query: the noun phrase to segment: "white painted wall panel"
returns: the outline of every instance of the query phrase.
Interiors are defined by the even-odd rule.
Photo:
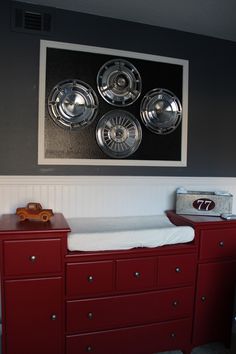
[[[82,217],[117,216],[148,215],[162,214],[165,210],[175,208],[175,194],[176,188],[182,186],[190,190],[226,190],[236,196],[236,178],[216,178],[172,177],[135,177],[131,176],[127,177],[113,176],[0,176],[0,214],[9,213],[14,213],[17,207],[26,205],[28,201],[38,201],[46,208],[51,208],[56,212],[61,212],[67,217],[73,217],[78,216]],[[233,202],[233,212],[236,213],[236,203]]]

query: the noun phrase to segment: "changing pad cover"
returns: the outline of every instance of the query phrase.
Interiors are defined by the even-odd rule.
[[[150,216],[140,216],[96,218],[68,218],[67,220],[72,232],[68,235],[68,250],[73,251],[92,251],[115,250],[119,250],[130,249],[140,247],[149,247],[151,248],[171,244],[184,243],[192,241],[194,238],[194,229],[188,226],[177,226],[171,223],[166,215],[154,215]]]

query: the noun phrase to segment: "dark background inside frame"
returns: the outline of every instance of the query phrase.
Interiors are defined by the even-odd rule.
[[[182,122],[174,132],[166,135],[160,135],[150,132],[143,124],[140,117],[140,104],[143,97],[147,92],[155,88],[164,88],[171,91],[182,101],[183,66],[181,65],[131,58],[78,51],[52,48],[47,48],[46,73],[45,127],[45,157],[67,159],[73,158],[82,159],[111,159],[99,147],[96,141],[96,127],[99,120],[104,114],[115,109],[121,109],[107,103],[101,96],[98,91],[96,82],[97,74],[101,66],[106,62],[112,59],[118,58],[127,60],[135,66],[141,75],[142,83],[142,91],[140,97],[133,104],[122,109],[131,113],[139,120],[142,128],[142,141],[137,151],[126,159],[135,160],[148,160],[181,161],[181,137]],[[75,79],[83,81],[90,85],[96,93],[99,101],[98,113],[93,123],[88,127],[76,130],[70,130],[64,129],[56,125],[51,118],[48,112],[47,103],[48,97],[53,87],[60,82],[69,79]]]

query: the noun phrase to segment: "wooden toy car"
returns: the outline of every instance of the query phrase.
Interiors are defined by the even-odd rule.
[[[16,209],[16,213],[20,218],[21,221],[23,221],[27,219],[32,219],[39,220],[45,222],[47,222],[53,215],[53,211],[50,209],[43,209],[40,203],[31,202],[29,203],[28,203],[26,207],[21,207]]]

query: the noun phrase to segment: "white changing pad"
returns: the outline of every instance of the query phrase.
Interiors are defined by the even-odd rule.
[[[191,242],[194,238],[194,229],[188,226],[176,226],[172,224],[166,215],[155,215],[151,216],[119,217],[97,218],[68,218],[67,220],[72,232],[68,235],[68,249],[71,251],[90,251],[113,250],[119,250],[130,249],[140,247],[151,247],[151,248],[164,245]]]

